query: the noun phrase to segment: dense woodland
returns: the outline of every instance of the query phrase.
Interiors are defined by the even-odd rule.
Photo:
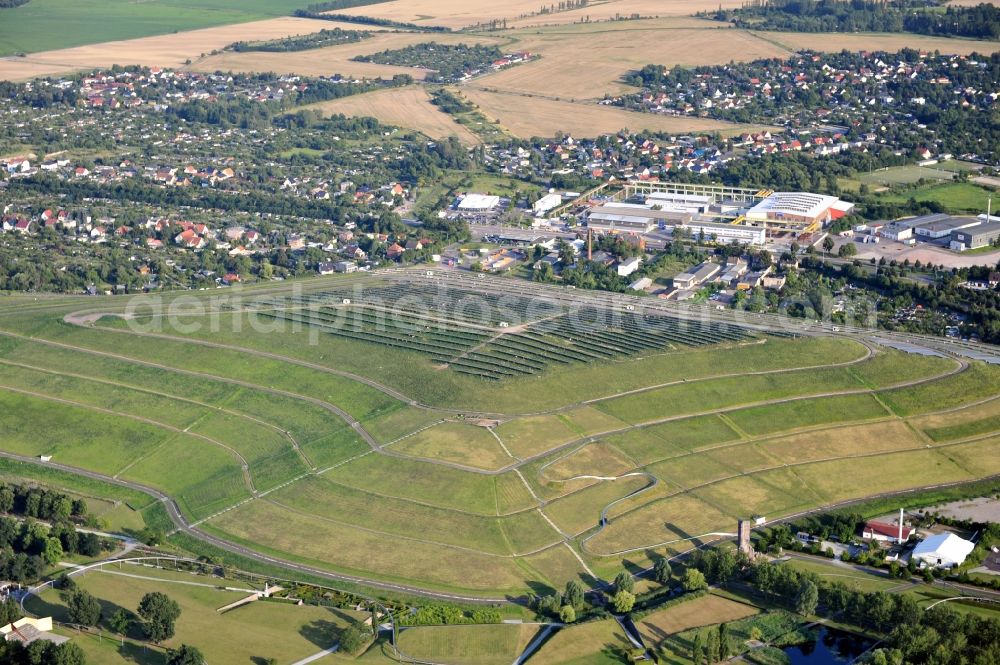
[[[66,554],[81,554],[85,556],[96,556],[106,547],[113,547],[95,534],[76,531],[72,520],[84,520],[87,515],[86,504],[59,492],[17,484],[0,484],[0,512],[14,517],[0,517],[0,579],[24,583],[31,583],[38,580],[47,567],[57,562]],[[33,519],[45,520],[51,527],[41,524]]]
[[[452,45],[429,42],[367,55],[359,55],[352,59],[356,61],[400,66],[417,67],[435,70],[424,79],[430,82],[451,82],[459,80],[466,75],[487,72],[492,62],[501,58],[503,54],[497,47],[473,44],[469,45],[462,43]]]
[[[728,22],[739,28],[803,32],[908,32],[932,35],[953,36],[993,40],[1000,39],[1000,8],[985,3],[971,7],[949,7],[943,9],[935,3],[906,0],[883,1],[875,0],[770,0],[748,4],[739,9],[723,10],[707,14],[716,20]]]
[[[335,45],[358,42],[371,37],[371,33],[366,31],[346,30],[336,28],[331,30],[323,29],[318,32],[304,35],[299,35],[264,41],[239,41],[228,45],[225,49],[240,52],[260,51],[265,52],[289,52],[316,49]]]

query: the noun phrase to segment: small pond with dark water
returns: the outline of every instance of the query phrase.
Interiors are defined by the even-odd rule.
[[[872,640],[861,636],[839,630],[822,627],[816,631],[816,640],[782,649],[792,665],[842,665],[849,663],[872,646]]]

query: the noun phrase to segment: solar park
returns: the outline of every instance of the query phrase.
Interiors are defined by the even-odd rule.
[[[419,352],[457,372],[493,380],[544,371],[549,365],[598,361],[609,358],[653,351],[748,340],[750,331],[723,323],[701,322],[588,306],[573,308],[523,296],[478,293],[464,288],[441,289],[425,282],[405,282],[399,285],[322,291],[279,302],[274,300],[258,303],[261,308],[275,307],[266,315],[295,324],[315,327],[324,333]],[[407,308],[419,305],[420,313],[410,313]]]

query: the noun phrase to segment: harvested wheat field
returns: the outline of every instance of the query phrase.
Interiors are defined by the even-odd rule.
[[[674,133],[719,131],[722,135],[732,135],[751,130],[748,126],[701,118],[672,117],[633,112],[589,102],[569,102],[502,92],[491,92],[464,87],[461,93],[474,104],[489,118],[496,121],[512,134],[520,138],[530,138],[536,136],[553,136],[560,131],[578,137],[593,137],[627,128],[633,130],[646,129]]]
[[[629,89],[621,81],[623,76],[647,64],[690,65],[724,64],[732,61],[786,56],[790,52],[747,32],[726,28],[695,29],[670,27],[671,20],[658,21],[622,22],[516,32],[516,48],[540,54],[539,60],[481,78],[475,83],[494,89],[517,92],[526,92],[570,99],[599,99],[606,93],[615,94]]]
[[[200,59],[193,64],[192,68],[201,71],[265,71],[304,75],[326,75],[341,74],[345,76],[390,78],[397,74],[408,74],[417,79],[423,79],[427,71],[417,68],[352,61],[354,57],[431,41],[442,43],[475,43],[490,44],[498,42],[496,38],[465,35],[384,32],[361,41],[305,51],[287,52],[227,52]],[[366,26],[356,25],[353,29],[365,29]]]
[[[479,142],[476,136],[431,103],[425,88],[415,86],[398,89],[384,90],[366,94],[352,96],[308,106],[303,108],[318,109],[325,113],[375,117],[382,122],[419,131],[434,139],[441,139],[455,134],[463,143],[474,144]]]
[[[817,40],[816,33],[756,32],[759,37],[793,50],[809,49],[827,51],[839,51],[843,49],[854,51],[877,49],[887,51],[897,51],[903,48],[909,48],[928,51],[938,50],[942,53],[964,55],[975,52],[986,54],[1000,50],[1000,42],[963,39],[953,39],[942,37],[932,37],[910,34],[867,33],[863,34],[828,34]]]
[[[333,13],[369,16],[422,25],[431,25],[460,28],[490,21],[494,19],[510,18],[536,11],[546,3],[539,0],[509,0],[503,3],[497,3],[492,0],[397,0],[390,2],[386,2],[333,11]]]
[[[580,22],[588,17],[592,21],[605,21],[616,17],[633,15],[665,17],[672,16],[688,16],[698,11],[715,10],[720,6],[720,0],[594,0],[582,9],[537,15],[539,9],[550,4],[539,0],[510,0],[501,4],[490,0],[396,0],[333,12],[377,17],[412,23],[460,28],[488,22],[495,19],[508,19],[508,26],[562,24]],[[741,6],[743,0],[721,0],[721,6],[728,8]]]
[[[62,74],[81,70],[106,67],[116,64],[173,67],[182,66],[187,59],[193,59],[239,40],[263,40],[316,32],[328,26],[324,21],[286,17],[157,36],[126,40],[41,52],[24,57],[0,58],[0,79],[23,80],[35,77]]]
[[[606,22],[620,16],[630,16],[637,14],[643,17],[687,17],[702,11],[714,11],[720,8],[729,9],[743,6],[745,0],[609,0],[605,2],[590,2],[586,7],[568,11],[522,17],[508,22],[508,27],[521,27],[545,25],[558,25],[579,23],[588,19],[592,22]]]

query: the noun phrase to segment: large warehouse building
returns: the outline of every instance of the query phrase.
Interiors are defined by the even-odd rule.
[[[950,238],[950,248],[955,251],[963,251],[985,247],[1000,239],[1000,222],[989,222],[963,229],[952,231]]]
[[[624,233],[645,234],[660,228],[671,229],[684,228],[692,238],[710,240],[721,243],[740,243],[756,245],[763,245],[765,241],[765,232],[764,228],[708,220],[694,213],[675,210],[654,209],[646,205],[609,202],[590,209],[585,216],[588,227],[598,233]]]
[[[746,219],[749,224],[761,225],[774,230],[801,231],[814,232],[824,225],[849,213],[854,207],[853,203],[842,201],[837,197],[803,192],[777,192],[768,196],[747,211]]]
[[[603,207],[590,211],[586,216],[587,227],[598,233],[627,233],[646,234],[658,227],[657,221],[651,216],[647,214],[636,214],[631,211]]]
[[[500,203],[500,196],[470,193],[463,198],[457,207],[460,212],[467,213],[484,213],[494,210]]]
[[[962,564],[975,547],[973,543],[962,538],[952,533],[945,533],[937,535],[930,536],[916,546],[911,555],[911,559],[917,562],[932,567],[951,568]]]
[[[953,231],[969,228],[981,224],[981,220],[974,217],[956,217],[942,213],[938,213],[913,218],[906,220],[912,225],[915,236],[931,240],[949,237]]]

